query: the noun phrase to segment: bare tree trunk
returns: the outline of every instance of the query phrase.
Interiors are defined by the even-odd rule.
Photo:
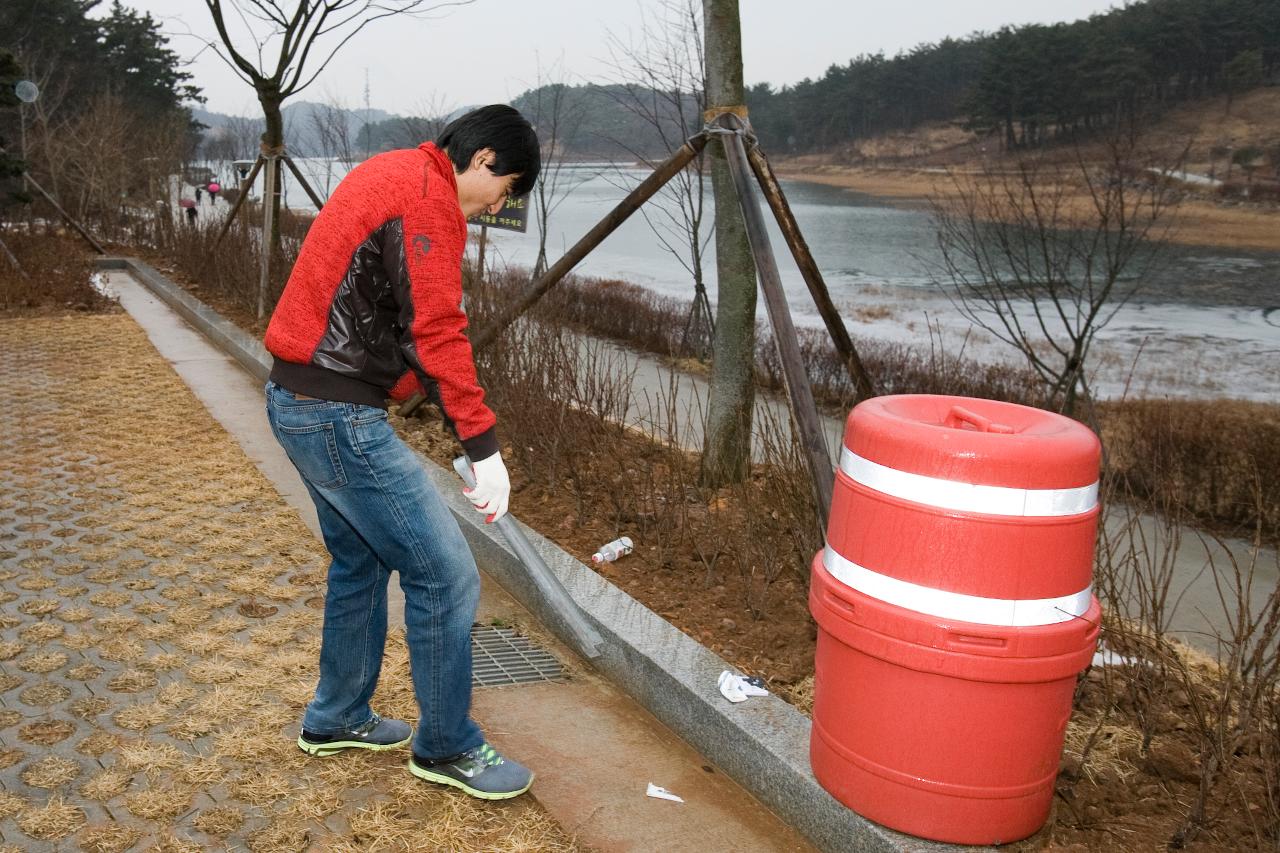
[[[284,152],[284,124],[281,109],[282,99],[277,92],[259,90],[259,100],[264,112],[265,128],[262,138],[263,153],[270,157]],[[271,215],[265,219],[270,225],[270,235],[264,233],[263,250],[269,252],[278,248],[280,243],[281,181],[277,171],[275,182],[268,181],[269,199],[264,191],[263,204],[271,206]],[[268,158],[268,167],[272,164],[272,160]]]
[[[723,146],[713,145],[707,150],[711,157],[715,215],[718,293],[708,419],[704,441],[701,476],[704,485],[713,486],[744,480],[749,470],[754,389],[753,378],[756,299],[756,271],[741,212],[725,158]],[[741,106],[745,101],[738,0],[703,0],[706,46],[708,112]]]

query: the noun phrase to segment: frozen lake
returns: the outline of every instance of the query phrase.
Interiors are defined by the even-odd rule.
[[[1094,387],[1103,395],[1225,397],[1280,402],[1280,253],[1168,246],[1136,298],[1117,313],[1097,337],[1092,358]],[[878,198],[828,186],[784,180],[785,191],[833,297],[853,336],[928,345],[930,326],[948,348],[982,359],[1014,359],[1017,355],[963,318],[936,282],[941,259],[931,219],[926,211],[895,207]],[[646,218],[636,213],[576,268],[578,274],[627,280],[666,295],[687,299],[692,296],[692,279],[679,260],[663,248]],[[548,229],[548,251],[552,262],[604,216],[647,171],[599,165],[576,165],[565,167],[561,181],[572,189],[556,209]],[[776,228],[771,236],[796,325],[821,327],[821,320]],[[526,235],[490,229],[486,263],[532,266],[538,250],[535,222]],[[346,169],[341,163],[302,159],[298,161],[321,191],[336,184]],[[287,203],[296,208],[311,208],[304,194],[286,174]],[[706,275],[713,302],[715,297],[714,245],[707,246]],[[709,188],[704,228],[710,234],[713,217]],[[664,222],[662,211],[651,208],[650,222]]]

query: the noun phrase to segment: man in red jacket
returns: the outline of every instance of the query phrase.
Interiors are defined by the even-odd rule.
[[[472,111],[448,125],[434,143],[378,155],[359,165],[341,182],[312,225],[264,338],[275,362],[266,389],[269,422],[314,500],[330,561],[318,685],[304,715],[298,746],[312,755],[328,755],[346,748],[391,749],[413,742],[409,768],[414,775],[487,799],[509,799],[529,789],[532,773],[493,750],[469,715],[471,692],[470,631],[479,597],[478,569],[460,530],[414,455],[387,423],[386,401],[421,390],[438,403],[472,463],[477,485],[466,496],[491,522],[506,513],[510,489],[490,410],[479,387],[461,303],[461,265],[469,215],[500,210],[508,195],[521,195],[532,189],[540,168],[538,141],[529,123],[513,108],[497,104]],[[381,668],[387,625],[387,586],[392,570],[400,574],[413,682],[420,713],[416,734],[407,722],[380,718],[369,705]]]

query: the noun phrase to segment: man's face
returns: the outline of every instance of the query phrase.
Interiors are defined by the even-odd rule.
[[[457,175],[458,199],[463,214],[468,217],[484,212],[496,215],[501,210],[513,185],[519,178],[519,174],[497,175],[491,171],[496,158],[492,149],[483,149],[476,153],[467,169]]]

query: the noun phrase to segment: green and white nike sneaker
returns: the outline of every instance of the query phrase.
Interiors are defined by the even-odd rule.
[[[404,721],[383,719],[375,712],[369,721],[351,729],[329,734],[317,734],[303,730],[296,743],[303,751],[315,756],[327,756],[348,748],[358,748],[379,751],[397,748],[408,744],[412,734],[412,727]]]
[[[534,779],[533,773],[517,762],[504,758],[486,742],[459,755],[434,761],[413,755],[408,766],[413,775],[424,780],[455,787],[474,797],[489,800],[498,800],[516,797],[529,789]]]

